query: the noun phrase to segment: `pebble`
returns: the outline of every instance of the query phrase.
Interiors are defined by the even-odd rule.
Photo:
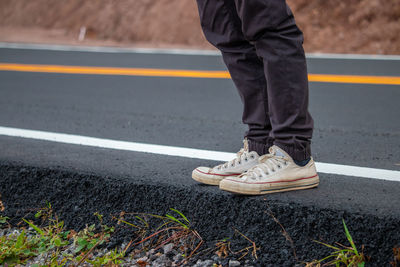
[[[141,258],[147,255],[145,254],[147,253],[140,251],[136,251],[136,253],[134,253],[134,258],[137,259]]]
[[[219,259],[218,255],[214,255],[214,257],[213,255],[211,259],[215,262],[219,262],[220,261],[220,257]]]
[[[202,261],[203,260],[198,260],[194,266],[192,267],[209,267],[213,266],[214,262],[212,260],[208,260]]]
[[[137,262],[141,262],[139,261],[143,262],[147,262],[148,258],[149,257],[145,256],[143,257],[142,257],[138,259],[137,258]]]
[[[163,246],[164,255],[165,254],[169,254],[167,253],[171,252],[174,247],[174,244],[173,243],[169,243],[169,244]]]
[[[160,256],[153,261],[151,265],[152,267],[156,267],[171,266],[171,261],[167,258],[168,257],[164,254]]]
[[[177,255],[173,256],[173,261],[178,262],[182,261],[183,260],[183,256],[179,253],[180,254],[175,254]]]
[[[229,267],[236,267],[241,265],[242,264],[238,261],[234,260],[230,260],[229,263]]]

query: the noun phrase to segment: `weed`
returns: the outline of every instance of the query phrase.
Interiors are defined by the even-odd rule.
[[[70,232],[68,236],[73,237],[74,241],[73,243],[76,248],[74,254],[80,253],[80,255],[74,260],[78,261],[77,266],[81,265],[85,261],[89,262],[91,260],[87,260],[91,255],[91,254],[96,247],[108,241],[111,235],[114,231],[114,227],[109,227],[103,224],[103,216],[96,212],[94,215],[97,217],[100,222],[101,230],[100,232],[95,232],[96,227],[95,223],[87,227],[78,233],[74,232]],[[109,263],[113,263],[124,257],[124,255],[117,254],[115,250],[115,254],[109,253],[98,259],[100,261]]]
[[[275,216],[268,205],[267,206],[268,210],[267,211],[268,215],[273,219],[276,224],[278,224],[281,229],[282,234],[285,238],[290,244],[293,252],[293,255],[296,261],[298,261],[298,259],[295,247],[293,240],[289,234],[286,230],[285,228]]]
[[[251,254],[253,258],[258,259],[257,254],[257,250],[261,249],[257,247],[256,246],[255,242],[250,239],[246,236],[236,229],[234,229],[235,231],[235,233],[237,233],[244,238],[249,242],[250,242],[251,246],[246,247],[234,253],[235,254],[242,254],[239,258],[240,261],[243,258],[251,251]]]
[[[0,248],[0,263],[15,264],[23,264],[28,259],[43,253],[46,253],[52,250],[55,251],[56,256],[60,253],[60,248],[68,244],[65,233],[63,231],[64,226],[63,222],[59,222],[57,217],[52,216],[51,205],[40,211],[35,215],[36,219],[42,216],[46,216],[50,224],[44,228],[37,227],[33,222],[22,219],[37,233],[27,235],[27,231],[24,229],[18,234],[12,234],[9,236],[1,236],[0,241],[2,245]],[[45,214],[41,212],[46,211]],[[51,257],[52,259],[58,257]]]
[[[182,262],[182,264],[186,263],[193,256],[203,243],[202,239],[198,232],[191,228],[190,222],[182,212],[171,208],[169,213],[164,216],[142,213],[134,213],[134,221],[130,222],[123,219],[126,214],[120,214],[120,218],[113,218],[134,228],[137,238],[133,246],[141,245],[143,249],[147,250],[153,248],[156,250],[169,243],[173,243],[178,249],[180,249],[183,255],[188,255]],[[158,221],[159,226],[153,232],[150,228],[150,223],[155,220]]]
[[[8,224],[8,221],[9,217],[4,216],[0,216],[0,225],[7,224]]]
[[[233,255],[237,256],[239,261],[249,254],[251,251],[251,255],[254,259],[258,259],[257,252],[260,248],[256,246],[255,242],[243,234],[238,230],[234,228],[233,228],[235,232],[234,237],[238,235],[248,241],[251,245],[243,248],[237,251],[233,251],[231,248],[231,242],[229,238],[226,238],[217,242],[215,245],[215,254],[220,258],[225,258],[229,256],[229,255]]]
[[[0,196],[0,212],[3,212],[5,209],[4,205],[1,199],[1,193]]]
[[[37,249],[38,245],[38,240],[27,239],[25,232],[26,231],[22,231],[19,235],[13,234],[8,237],[4,236],[0,237],[0,243],[2,244],[0,248],[0,264],[15,264],[24,263],[27,258],[38,255]]]
[[[83,230],[79,232],[72,231],[65,231],[64,222],[59,220],[57,216],[53,214],[52,206],[48,203],[45,208],[40,209],[35,215],[37,219],[41,218],[42,222],[46,222],[47,226],[43,227],[39,226],[28,220],[22,219],[31,229],[21,228],[22,232],[0,237],[0,264],[6,264],[12,266],[19,264],[24,264],[29,260],[41,254],[44,258],[44,266],[63,266],[68,263],[72,265],[79,265],[86,261],[89,262],[88,257],[95,247],[107,241],[114,228],[101,224],[101,232],[95,233],[95,225],[88,226]],[[117,264],[121,258],[125,256],[125,251],[121,252],[113,251],[92,262],[97,263]],[[75,245],[76,249],[73,254],[69,254],[63,253],[67,246],[73,244]],[[8,218],[2,216],[0,221],[6,223]],[[102,224],[102,215],[95,214],[99,219]]]
[[[233,253],[231,249],[231,244],[230,240],[225,238],[225,239],[222,240],[217,242],[215,245],[216,249],[215,254],[220,258],[225,258],[229,256],[229,254]]]
[[[400,247],[397,247],[393,248],[393,256],[394,254],[393,260],[390,264],[394,267],[399,267],[400,265]]]
[[[319,241],[314,241],[325,246],[334,250],[329,256],[319,260],[315,260],[310,263],[306,263],[306,267],[313,267],[330,266],[334,265],[338,267],[340,266],[355,267],[364,267],[365,263],[365,257],[363,253],[358,251],[353,240],[352,236],[351,236],[344,219],[342,221],[344,226],[345,234],[351,246],[349,247],[337,243],[336,242],[337,246],[330,245]]]
[[[97,258],[93,260],[87,260],[88,263],[93,265],[96,266],[102,266],[106,265],[107,266],[111,266],[115,265],[118,266],[122,264],[125,256],[125,251],[118,251],[117,247],[116,249],[113,250],[109,252],[103,256]]]

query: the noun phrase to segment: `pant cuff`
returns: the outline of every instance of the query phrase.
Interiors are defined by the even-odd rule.
[[[309,144],[304,147],[304,145],[299,146],[283,144],[275,141],[274,144],[285,151],[287,153],[291,156],[293,160],[298,161],[302,161],[310,158],[311,156],[311,148]]]
[[[253,151],[257,152],[260,156],[268,153],[269,148],[272,146],[273,146],[273,139],[271,138],[269,138],[264,141],[266,142],[253,141],[255,140],[248,139],[249,151]]]

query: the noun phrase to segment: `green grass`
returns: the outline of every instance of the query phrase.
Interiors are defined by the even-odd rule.
[[[306,267],[313,267],[332,266],[341,267],[339,266],[354,267],[364,267],[365,263],[365,257],[363,253],[358,251],[357,247],[356,247],[352,237],[344,220],[342,220],[346,237],[350,244],[350,247],[346,246],[336,243],[338,245],[331,245],[318,241],[314,241],[320,244],[332,249],[333,250],[331,254],[319,260],[315,260],[310,263],[306,263]]]
[[[94,214],[100,219],[100,231],[95,232],[96,224],[87,226],[82,231],[78,232],[71,230],[67,231],[64,226],[64,222],[59,220],[57,216],[53,214],[52,206],[48,203],[46,208],[41,209],[35,214],[35,218],[48,222],[46,227],[40,227],[36,225],[31,221],[23,219],[27,226],[21,228],[22,231],[18,234],[12,234],[9,236],[4,236],[0,237],[0,264],[6,264],[9,266],[14,266],[20,264],[25,264],[28,260],[36,257],[40,255],[46,255],[43,266],[64,266],[68,263],[70,265],[78,265],[84,262],[90,263],[97,267],[109,263],[119,263],[124,256],[124,252],[112,251],[101,257],[93,260],[88,259],[90,252],[97,246],[107,241],[115,229],[102,224],[102,216],[98,214]],[[74,243],[75,251],[71,254],[65,253],[66,247]],[[7,224],[7,217],[0,217],[0,224]],[[34,229],[29,231],[27,227]]]
[[[30,258],[35,257],[46,252],[53,251],[51,259],[58,256],[60,251],[59,248],[68,244],[65,232],[63,232],[63,222],[59,222],[57,218],[50,218],[49,225],[45,228],[41,228],[24,219],[28,226],[32,227],[36,233],[32,235],[27,235],[28,230],[24,229],[18,234],[12,234],[8,237],[4,236],[0,237],[0,264],[8,263],[8,265],[23,264]],[[40,217],[40,213],[38,212],[35,217]]]
[[[118,224],[123,223],[134,228],[133,238],[123,250],[117,248],[100,257],[93,258],[93,252],[98,246],[107,242],[116,229],[103,224],[103,216],[97,213],[93,214],[99,219],[99,225],[93,224],[78,232],[65,229],[64,224],[53,212],[52,206],[49,204],[40,210],[34,215],[37,220],[41,219],[45,227],[38,226],[32,221],[22,219],[25,224],[18,233],[0,237],[0,264],[11,266],[26,264],[29,260],[41,255],[46,255],[42,266],[63,266],[68,265],[77,266],[84,263],[96,266],[117,266],[123,263],[128,248],[132,246],[146,251],[152,248],[157,249],[168,243],[175,243],[186,257],[182,263],[190,259],[204,242],[198,233],[191,228],[190,222],[184,214],[175,209],[170,209],[170,212],[163,216],[151,214],[136,214],[132,222],[125,221],[123,217],[126,213],[121,213],[120,218],[114,218]],[[8,217],[0,217],[0,227],[11,227],[8,223]],[[150,218],[159,222],[156,228],[150,227]],[[65,250],[72,245],[75,250],[68,254]]]
[[[9,219],[9,217],[1,216],[0,217],[0,225],[5,224],[6,224],[8,219]]]

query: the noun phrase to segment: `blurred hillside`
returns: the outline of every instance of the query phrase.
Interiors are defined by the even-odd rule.
[[[195,0],[70,0],[66,1],[52,0],[0,0],[0,41],[13,41],[55,43],[136,46],[146,46],[157,47],[174,46],[202,48],[210,48],[201,33]],[[400,54],[400,0],[288,0],[300,27],[305,32],[305,47],[307,52]],[[85,39],[81,42],[77,41],[81,27],[86,29]]]

